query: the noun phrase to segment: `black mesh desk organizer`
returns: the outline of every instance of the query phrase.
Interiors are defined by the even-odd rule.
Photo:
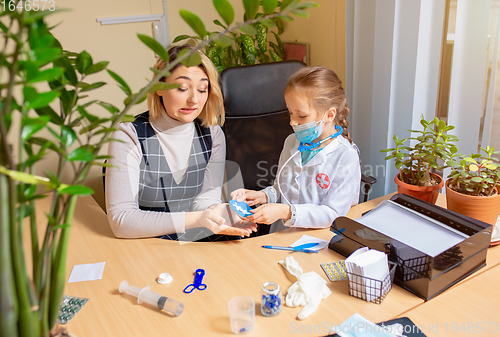
[[[350,295],[373,303],[380,304],[386,296],[391,289],[393,280],[395,275],[396,264],[392,262],[389,262],[389,266],[390,270],[388,275],[382,281],[364,276],[360,275],[347,271],[348,276],[349,288]],[[371,297],[375,297],[374,298],[370,300]]]

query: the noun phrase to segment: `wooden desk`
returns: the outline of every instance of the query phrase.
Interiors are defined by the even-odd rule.
[[[475,274],[459,285],[401,315],[408,317],[428,336],[471,336],[475,335],[484,336],[500,335],[500,292],[498,288],[500,280],[500,266],[497,265],[485,272]]]
[[[111,232],[106,215],[90,196],[79,199],[72,226],[66,272],[68,278],[74,264],[106,262],[102,280],[66,284],[65,294],[90,299],[83,308],[68,324],[68,329],[79,337],[96,335],[117,336],[157,335],[178,336],[202,335],[207,336],[232,335],[229,322],[228,303],[231,298],[241,295],[253,297],[256,303],[256,328],[252,336],[285,336],[301,332],[316,336],[326,335],[331,326],[339,324],[356,312],[372,321],[377,322],[400,316],[425,302],[421,299],[395,285],[380,306],[349,296],[347,282],[327,282],[333,294],[321,302],[319,308],[307,319],[300,321],[295,318],[303,307],[291,308],[284,306],[280,315],[272,318],[264,317],[260,312],[260,288],[265,281],[274,281],[280,285],[284,294],[295,279],[279,265],[279,261],[292,254],[305,272],[314,271],[326,279],[319,263],[336,261],[344,258],[327,248],[316,254],[311,254],[261,249],[262,244],[279,245],[289,245],[305,234],[328,240],[333,236],[329,229],[315,230],[291,229],[270,235],[237,241],[209,243],[180,243],[157,239],[138,239],[132,240],[116,239]],[[181,302],[185,305],[185,311],[178,317],[171,317],[152,307],[137,304],[135,298],[118,292],[118,286],[125,279],[129,284],[141,288],[149,285],[151,290]],[[206,272],[204,280],[208,287],[205,291],[196,290],[190,294],[183,293],[184,287],[194,281],[194,271],[202,267]],[[390,196],[386,196],[353,207],[347,216],[356,218]],[[169,285],[159,285],[155,280],[161,272],[169,272],[175,280]],[[40,200],[36,207],[40,217],[48,205],[47,200]],[[494,255],[493,263],[500,263],[500,250],[496,249],[499,254]]]

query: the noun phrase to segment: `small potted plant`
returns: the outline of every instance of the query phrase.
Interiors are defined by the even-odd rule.
[[[450,160],[457,151],[457,147],[452,143],[458,141],[458,137],[446,133],[454,128],[436,117],[431,121],[426,121],[422,115],[420,123],[423,127],[423,131],[411,130],[407,130],[419,136],[407,138],[411,141],[415,141],[414,146],[405,146],[406,138],[400,140],[395,134],[393,139],[397,147],[383,150],[380,152],[391,152],[385,159],[387,160],[394,159],[396,167],[399,171],[394,180],[398,187],[398,193],[404,193],[431,203],[435,203],[439,194],[439,189],[444,186],[444,181],[441,176],[430,171],[440,171],[447,167],[451,164]]]
[[[460,162],[452,164],[452,172],[450,173],[446,182],[446,196],[448,209],[488,223],[495,226],[500,210],[500,192],[499,188],[500,172],[500,165],[493,162],[499,160],[491,156],[500,152],[493,147],[488,146],[480,149],[486,154],[484,156],[478,153],[467,156],[460,156]]]

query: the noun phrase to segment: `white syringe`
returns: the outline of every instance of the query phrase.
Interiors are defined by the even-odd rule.
[[[142,289],[132,286],[128,285],[128,281],[123,281],[119,286],[120,293],[124,293],[124,292],[137,298],[137,303],[140,304],[144,302],[151,305],[156,307],[168,313],[173,315],[178,316],[183,312],[184,306],[182,303],[176,301],[161,295],[150,290],[150,286],[147,286]]]

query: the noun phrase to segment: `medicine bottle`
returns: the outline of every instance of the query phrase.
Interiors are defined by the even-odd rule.
[[[269,317],[277,315],[281,312],[282,304],[281,291],[279,285],[273,282],[266,282],[263,286],[261,292],[261,310],[262,314]]]

